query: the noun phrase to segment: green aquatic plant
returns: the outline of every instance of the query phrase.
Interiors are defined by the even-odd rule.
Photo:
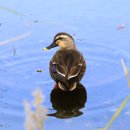
[[[123,109],[126,105],[130,98],[130,95],[128,95],[122,103],[116,112],[112,117],[108,123],[105,128],[97,128],[97,130],[108,130],[112,124],[119,115]],[[130,86],[130,81],[129,76],[130,70],[127,69],[129,68],[127,68],[123,59],[124,58],[121,58],[121,62],[125,75],[128,82],[128,86]]]
[[[118,109],[111,119],[108,123],[104,129],[104,130],[108,130],[108,129],[114,121],[118,116],[125,106],[129,100],[130,99],[130,95],[128,95]]]
[[[40,89],[38,89],[33,92],[34,99],[33,103],[29,103],[28,101],[24,101],[24,105],[26,114],[25,125],[26,130],[43,130],[45,119],[46,121],[47,115],[47,109],[43,107],[42,102],[43,104],[44,98]]]
[[[104,128],[97,128],[97,130],[108,130],[112,124],[119,115],[123,109],[126,105],[130,98],[130,95],[128,95],[125,99],[117,110],[115,114],[114,114],[110,120]]]

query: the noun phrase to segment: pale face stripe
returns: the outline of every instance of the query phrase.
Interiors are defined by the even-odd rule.
[[[61,36],[57,36],[55,39],[55,40],[59,38],[68,38],[70,36],[64,35],[59,35]]]

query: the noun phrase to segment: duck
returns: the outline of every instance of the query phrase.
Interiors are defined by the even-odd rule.
[[[56,34],[53,40],[52,44],[51,44],[45,48],[42,49],[45,50],[49,50],[55,47],[59,47],[59,48],[53,56],[51,60],[50,59],[50,64],[49,68],[50,74],[52,78],[56,83],[55,88],[58,88],[64,91],[71,91],[75,90],[79,82],[80,82],[84,75],[86,70],[86,62],[81,52],[79,51],[78,50],[75,44],[75,42],[73,38],[70,34],[63,32],[59,32],[61,33]]]

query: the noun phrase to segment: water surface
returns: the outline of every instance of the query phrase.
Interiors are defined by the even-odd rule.
[[[127,0],[122,1],[118,0],[111,1],[107,0],[104,1],[96,0],[87,1],[83,0],[49,1],[51,0],[45,1],[40,0],[38,1],[26,0],[21,1],[13,0],[8,1],[0,0],[0,41],[4,41],[0,45],[0,124],[0,130],[12,130],[16,129],[20,130],[24,130],[24,123],[25,115],[23,105],[23,100],[26,99],[31,101],[32,99],[31,92],[34,91],[37,87],[41,88],[45,97],[44,106],[49,109],[48,113],[50,115],[45,123],[45,130],[52,130],[56,129],[69,130],[95,130],[99,128],[105,127],[122,102],[130,92],[123,70],[120,59],[124,57],[125,62],[130,70],[130,41],[129,37],[130,31],[130,19],[129,14],[130,10],[129,6],[130,2]],[[82,52],[87,63],[87,70],[82,82],[82,84],[87,92],[87,103],[84,99],[83,105],[79,106],[73,106],[69,112],[59,110],[51,101],[51,95],[53,91],[54,83],[49,74],[49,62],[56,51],[57,48],[51,50],[43,53],[42,48],[47,46],[52,42],[54,35],[62,31],[71,34],[74,38],[78,49]],[[110,130],[130,130],[130,103],[129,101],[123,110],[110,128]],[[121,30],[117,30],[117,27],[121,24],[125,24],[125,28]],[[36,69],[42,69],[43,73],[37,73]],[[13,38],[17,38],[10,41],[5,41]]]

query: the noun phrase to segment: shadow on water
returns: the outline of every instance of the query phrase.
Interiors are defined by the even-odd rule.
[[[85,104],[87,100],[87,93],[85,87],[81,84],[79,83],[76,89],[70,92],[66,92],[59,89],[54,88],[51,92],[50,97],[50,101],[51,99],[52,107],[57,111],[55,112],[56,113],[48,114],[48,116],[53,116],[57,118],[61,118],[62,119],[75,117],[80,116],[84,113],[79,110],[84,107],[85,107]]]

